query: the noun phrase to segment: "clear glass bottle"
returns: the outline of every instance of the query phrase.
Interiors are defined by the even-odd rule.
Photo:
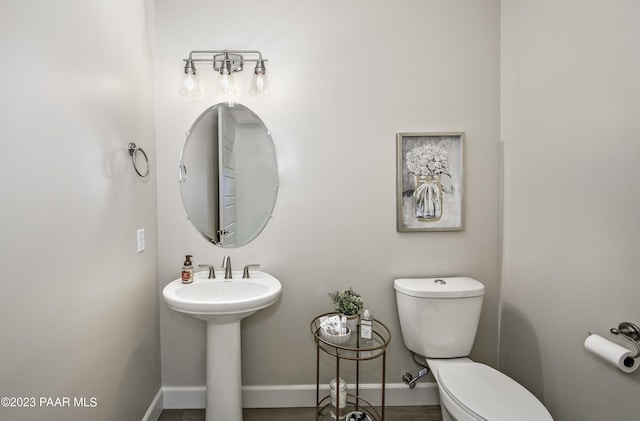
[[[346,415],[347,399],[347,383],[343,379],[339,378],[337,382],[335,378],[329,382],[331,394],[331,400],[332,404],[331,413],[331,419],[345,420]]]
[[[372,318],[368,309],[365,309],[363,315],[360,320],[360,342],[361,346],[371,346],[373,342],[372,338],[373,334],[373,322]]]

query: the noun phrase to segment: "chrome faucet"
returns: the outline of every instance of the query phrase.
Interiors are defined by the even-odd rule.
[[[208,279],[215,279],[215,271],[213,266],[211,265],[206,264],[202,264],[197,266],[200,268],[208,268]]]
[[[224,279],[232,279],[232,271],[230,257],[229,255],[225,255],[223,259],[222,266],[225,270],[225,274]]]

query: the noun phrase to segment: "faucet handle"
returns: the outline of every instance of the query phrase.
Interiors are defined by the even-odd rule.
[[[208,268],[209,270],[208,279],[215,279],[215,271],[213,266],[211,265],[205,264],[201,264],[197,266],[200,268]]]
[[[248,279],[250,278],[249,269],[252,268],[258,268],[261,266],[258,264],[249,264],[245,266],[243,272],[243,279]]]

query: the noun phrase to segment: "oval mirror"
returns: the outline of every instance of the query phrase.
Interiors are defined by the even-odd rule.
[[[241,246],[250,242],[263,230],[271,215],[275,204],[278,186],[278,174],[275,148],[269,131],[259,117],[248,108],[239,104],[219,103],[204,111],[196,120],[187,134],[180,161],[180,188],[184,207],[193,226],[207,239],[218,246],[229,248]]]

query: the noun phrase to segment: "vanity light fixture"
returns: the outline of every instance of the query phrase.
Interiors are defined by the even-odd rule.
[[[214,70],[219,74],[216,89],[217,96],[224,101],[232,101],[237,95],[233,73],[242,71],[244,63],[256,63],[254,70],[249,93],[255,96],[268,96],[270,92],[265,65],[268,60],[263,59],[261,52],[248,50],[195,50],[190,52],[189,56],[185,59],[184,74],[181,86],[179,91],[182,96],[196,97],[201,95],[195,64],[196,62],[211,63]]]

